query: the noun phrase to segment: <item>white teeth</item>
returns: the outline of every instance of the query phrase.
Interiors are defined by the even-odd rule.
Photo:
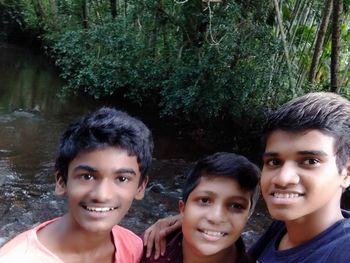
[[[300,194],[294,193],[274,193],[273,196],[277,198],[296,198],[300,196]]]
[[[218,232],[205,230],[203,232],[208,235],[217,237],[221,237],[224,236],[225,233],[221,232]]]
[[[93,212],[106,212],[114,210],[116,208],[111,207],[113,208],[107,207],[86,207],[87,210]]]

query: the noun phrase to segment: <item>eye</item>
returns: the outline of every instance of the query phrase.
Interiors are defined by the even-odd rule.
[[[245,210],[246,208],[245,206],[239,203],[235,203],[237,202],[229,204],[229,208],[232,210]]]
[[[201,205],[209,205],[210,203],[210,199],[207,197],[202,197],[198,199],[198,203]]]
[[[82,174],[81,173],[80,178],[84,180],[89,181],[94,179],[94,176],[88,173],[84,173],[86,174]]]
[[[282,162],[278,159],[269,159],[265,160],[264,164],[268,166],[272,166],[271,167],[280,165],[281,163]]]
[[[119,183],[128,182],[129,180],[129,178],[125,176],[119,176],[114,179]]]
[[[303,160],[302,159],[302,164],[304,165],[313,166],[318,165],[320,162],[320,160],[313,158],[308,158]]]

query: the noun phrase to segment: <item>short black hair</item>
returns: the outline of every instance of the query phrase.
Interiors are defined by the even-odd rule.
[[[200,182],[202,177],[227,177],[236,180],[241,188],[248,191],[252,191],[251,204],[250,210],[253,211],[259,196],[259,189],[260,169],[245,157],[234,153],[222,152],[218,152],[199,160],[188,174],[183,190],[182,197],[183,202],[186,202],[190,194]]]
[[[122,111],[107,107],[102,107],[94,112],[82,117],[77,121],[69,125],[67,129],[61,137],[59,147],[58,155],[55,164],[55,168],[57,175],[62,177],[65,183],[67,182],[68,172],[68,167],[71,161],[80,153],[108,147],[116,147],[127,151],[129,155],[136,156],[139,166],[141,175],[140,182],[141,184],[145,178],[152,161],[153,143],[152,135],[150,131],[144,123]]]
[[[277,130],[281,130],[289,132],[300,132],[315,129],[334,138],[335,140],[335,150],[337,166],[339,171],[343,169],[350,157],[350,103],[348,100],[337,94],[329,92],[314,92],[296,98],[284,104],[279,108],[268,115],[267,121],[264,127],[263,146],[266,147],[266,142],[270,134]]]

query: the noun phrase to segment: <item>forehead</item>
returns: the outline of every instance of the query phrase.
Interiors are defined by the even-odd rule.
[[[229,197],[240,195],[247,196],[245,197],[250,198],[252,191],[247,190],[242,188],[241,187],[236,179],[231,177],[221,176],[202,176],[199,181],[197,185],[193,190],[192,192],[202,191],[214,194],[218,196]]]
[[[307,130],[298,132],[294,132],[279,130],[275,130],[269,135],[267,139],[265,148],[265,152],[274,152],[278,153],[289,152],[316,151],[321,151],[331,155],[335,153],[335,139],[331,136],[324,133],[319,130],[314,129],[312,130]]]
[[[125,167],[125,168],[129,167],[139,171],[139,165],[136,156],[129,154],[127,150],[115,147],[108,147],[104,148],[101,148],[83,152],[79,153],[69,164],[69,170],[77,167],[83,165],[90,166],[95,169],[99,171],[114,170],[119,169]]]

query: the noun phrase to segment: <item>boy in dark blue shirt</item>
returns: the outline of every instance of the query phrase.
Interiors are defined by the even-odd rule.
[[[348,249],[350,245],[350,226],[349,213],[340,209],[341,195],[350,183],[350,102],[338,95],[331,93],[311,93],[288,102],[270,115],[264,129],[265,139],[265,149],[263,157],[264,162],[261,180],[261,190],[271,216],[278,221],[274,222],[267,231],[250,250],[251,254],[257,258],[259,262],[349,262],[350,253]]]

